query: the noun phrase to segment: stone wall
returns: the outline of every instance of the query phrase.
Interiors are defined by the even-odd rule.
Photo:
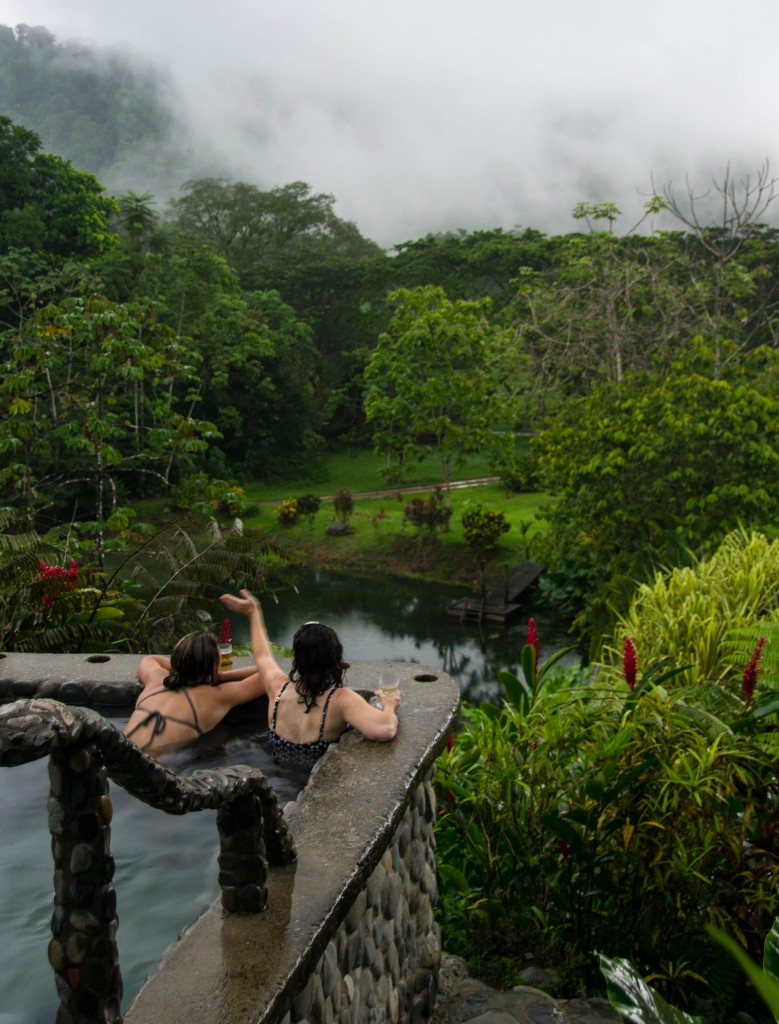
[[[418,786],[385,854],[367,880],[301,991],[294,997],[291,1009],[283,1019],[283,1024],[378,1022],[420,1021],[432,1014],[437,989],[440,954],[439,929],[432,916],[436,895],[433,825],[435,814],[435,799],[429,778]]]
[[[268,866],[268,905],[262,914],[247,916],[228,914],[217,900],[170,949],[125,1014],[126,1024],[282,1024],[418,1022],[433,1013],[441,951],[435,921],[434,800],[430,781],[436,757],[454,726],[459,707],[459,691],[451,679],[440,671],[408,663],[355,662],[349,670],[349,684],[360,690],[374,690],[380,671],[389,668],[400,677],[402,700],[398,737],[389,744],[374,743],[349,733],[320,760],[303,792],[283,810],[299,855],[295,863]],[[56,656],[8,654],[0,658],[0,701],[45,696],[73,703],[124,703],[135,695],[134,658],[116,655],[98,663],[76,655]],[[117,892],[120,924],[122,893]]]

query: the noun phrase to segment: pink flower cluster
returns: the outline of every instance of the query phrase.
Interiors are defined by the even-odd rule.
[[[76,562],[72,561],[69,568],[56,565],[49,565],[41,561],[36,581],[51,581],[56,584],[53,590],[72,590],[78,578],[78,567]],[[44,590],[42,601],[44,608],[50,608],[53,598],[48,591]]]

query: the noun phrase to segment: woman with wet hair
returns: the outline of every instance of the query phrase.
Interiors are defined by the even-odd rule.
[[[248,590],[241,590],[240,597],[224,594],[221,599],[229,610],[245,615],[250,621],[252,648],[258,677],[268,698],[269,734],[272,754],[277,763],[312,764],[349,728],[354,728],[368,739],[385,742],[394,739],[398,727],[397,710],[401,700],[398,692],[382,696],[383,708],[372,707],[359,693],[344,686],[345,664],[341,642],[333,629],[319,622],[308,622],[299,627],[293,638],[291,670],[288,677],[273,656],[259,602]]]
[[[143,688],[124,730],[125,734],[147,753],[154,754],[181,746],[207,733],[219,723],[231,708],[259,697],[263,692],[257,672],[253,667],[221,673],[218,640],[214,634],[204,631],[189,634],[178,641],[169,658],[158,655],[146,655],[139,663],[137,673]]]

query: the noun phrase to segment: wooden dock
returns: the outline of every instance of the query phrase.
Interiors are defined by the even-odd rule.
[[[448,618],[463,621],[505,622],[520,612],[522,606],[518,603],[521,596],[538,578],[545,569],[543,565],[530,561],[526,561],[511,570],[507,569],[503,580],[494,587],[484,600],[477,598],[463,598],[450,604],[447,609]]]

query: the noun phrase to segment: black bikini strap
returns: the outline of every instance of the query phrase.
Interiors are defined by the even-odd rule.
[[[199,725],[199,721],[196,709],[186,687],[182,687],[182,690],[187,700],[192,711],[194,722],[193,720],[192,726],[195,730],[198,736],[202,736],[203,733]]]
[[[272,721],[272,728],[275,733],[276,729],[277,713],[279,700],[289,684],[290,680],[287,680],[283,685],[274,701],[274,707]]]
[[[325,719],[330,701],[337,687],[333,687],[328,694],[324,705],[320,727],[319,736],[320,742],[324,737]]]
[[[164,732],[167,722],[166,716],[157,710],[146,711],[146,717],[125,734],[129,738],[139,729],[153,722],[151,739],[140,749],[145,749],[152,743],[154,738]]]
[[[164,687],[160,688],[160,689],[146,693],[141,696],[136,703],[136,707],[141,706],[149,697],[154,696],[160,693],[167,692],[173,692]]]

